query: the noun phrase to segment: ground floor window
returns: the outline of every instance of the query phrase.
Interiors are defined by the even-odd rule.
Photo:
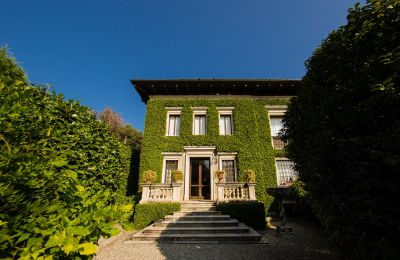
[[[172,171],[174,170],[178,170],[178,160],[166,160],[165,167],[165,175],[164,173],[165,178],[164,183],[172,183]]]
[[[222,167],[221,167],[224,172],[225,170],[225,182],[235,182],[235,161],[233,160],[222,160]]]
[[[289,160],[285,159],[276,159],[276,168],[278,181],[278,185],[281,186],[285,186],[289,185],[298,178],[298,174],[294,169],[294,163]]]

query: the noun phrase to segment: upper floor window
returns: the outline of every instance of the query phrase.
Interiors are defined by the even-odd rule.
[[[278,185],[281,186],[287,186],[289,185],[298,178],[298,174],[295,170],[294,167],[294,163],[289,160],[284,158],[279,158],[281,159],[276,159],[276,170],[278,181]]]
[[[193,134],[196,135],[204,135],[206,134],[207,124],[207,115],[206,117],[207,112],[207,108],[205,107],[194,107],[192,108],[193,112]]]
[[[165,109],[167,109],[167,118],[166,135],[169,136],[179,136],[180,132],[181,114],[181,109],[182,108],[170,107]]]
[[[283,127],[282,120],[284,113],[286,112],[287,106],[266,106],[267,110],[268,110],[269,120],[271,132],[272,141],[272,145],[274,149],[283,149],[285,145],[285,143],[280,139],[279,134]]]
[[[232,112],[234,108],[232,107],[218,107],[219,119],[219,134],[222,135],[232,135],[233,133],[233,129]]]
[[[280,130],[281,132],[282,126],[282,117],[275,116],[271,116],[270,118],[270,122],[271,132],[272,137],[278,137]]]

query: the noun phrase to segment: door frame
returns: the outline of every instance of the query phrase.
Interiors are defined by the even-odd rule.
[[[184,200],[190,200],[190,158],[202,158],[210,160],[210,200],[214,200],[214,188],[215,184],[214,171],[217,170],[217,158],[214,156],[216,147],[202,147],[184,146],[185,154],[185,167],[184,190]]]
[[[189,183],[189,198],[193,200],[207,200],[211,199],[211,162],[209,158],[210,157],[193,157],[189,159],[190,163],[190,167],[189,178],[190,178]],[[204,172],[203,170],[203,166],[202,164],[198,164],[198,184],[196,185],[192,185],[192,177],[193,169],[192,164],[191,162],[195,160],[199,162],[208,161],[209,163],[209,185],[208,183],[209,191],[209,198],[204,198],[204,196],[202,193],[202,187],[204,186],[202,182]],[[197,186],[197,188],[199,192],[199,196],[191,196],[191,192],[192,186]]]

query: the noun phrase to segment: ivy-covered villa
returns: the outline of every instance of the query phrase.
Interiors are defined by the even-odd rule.
[[[265,192],[267,187],[289,185],[297,176],[290,161],[284,157],[283,143],[278,136],[281,126],[281,119],[287,108],[287,103],[292,96],[296,95],[301,80],[253,79],[184,79],[180,80],[130,80],[141,97],[142,101],[147,104],[147,109],[140,165],[140,178],[142,193],[141,203],[152,201],[175,201],[208,200],[219,202],[243,200],[257,200],[263,202],[268,209],[273,199]]]

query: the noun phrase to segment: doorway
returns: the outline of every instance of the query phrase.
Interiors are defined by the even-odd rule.
[[[197,199],[201,200],[210,199],[210,158],[190,158],[190,199]]]

